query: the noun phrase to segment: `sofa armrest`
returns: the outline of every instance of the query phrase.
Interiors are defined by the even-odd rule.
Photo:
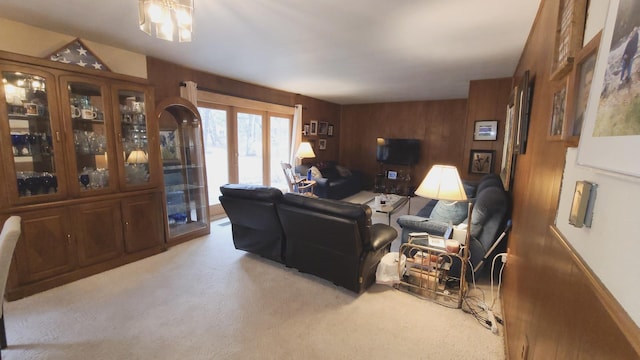
[[[396,230],[392,227],[384,224],[374,224],[370,226],[371,245],[374,251],[376,251],[386,246],[392,242],[396,238],[398,234]]]
[[[414,230],[417,232],[426,232],[432,235],[439,236],[443,236],[448,228],[448,223],[443,222],[422,217],[411,215],[403,215],[398,218],[397,222],[403,229],[407,229]]]
[[[316,182],[316,186],[324,187],[328,186],[329,182],[329,179],[327,178],[314,178],[313,180],[317,181]]]

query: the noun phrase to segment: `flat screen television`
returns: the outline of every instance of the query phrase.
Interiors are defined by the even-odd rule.
[[[414,165],[419,161],[420,151],[420,140],[416,139],[404,139],[382,138],[377,138],[376,160],[385,164],[404,165]]]

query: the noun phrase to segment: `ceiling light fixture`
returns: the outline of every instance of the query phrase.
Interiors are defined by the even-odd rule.
[[[179,42],[191,42],[192,37],[193,13],[194,6],[193,5],[194,0],[139,0],[139,25],[141,30],[150,35],[154,32],[157,38],[173,42],[176,31]]]

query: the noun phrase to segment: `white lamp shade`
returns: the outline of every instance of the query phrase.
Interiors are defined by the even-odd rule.
[[[315,158],[315,154],[309,142],[301,142],[299,146],[295,155],[298,158]]]
[[[148,155],[142,150],[139,149],[137,150],[132,151],[127,159],[127,163],[134,164],[148,163]]]
[[[466,201],[467,197],[458,172],[456,166],[440,165],[434,165],[414,193],[419,196],[426,198],[451,201]]]

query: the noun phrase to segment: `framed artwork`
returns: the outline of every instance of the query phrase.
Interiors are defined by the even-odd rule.
[[[564,136],[563,135],[565,118],[565,114],[567,94],[567,81],[563,81],[556,84],[553,91],[552,106],[552,111],[547,138],[550,140],[563,140]]]
[[[309,135],[316,136],[314,135],[318,135],[318,121],[316,120],[311,120],[310,123],[310,130]]]
[[[581,0],[560,0],[559,5],[558,16],[556,24],[556,33],[553,62],[552,60],[551,79],[556,80],[560,79],[571,70],[575,55],[582,46],[586,17],[587,1]]]
[[[319,139],[319,143],[318,141],[319,146],[319,150],[326,150],[327,140],[325,139]]]
[[[514,154],[514,135],[515,113],[515,97],[518,92],[517,86],[510,95],[506,111],[504,136],[502,158],[500,174],[505,190],[509,191],[513,175],[514,163],[515,159]]]
[[[567,90],[567,104],[563,134],[569,146],[577,146],[583,124],[584,116],[590,91],[596,60],[598,48],[602,33],[601,31],[580,50],[576,56],[575,65],[571,74]]]
[[[578,151],[577,164],[631,176],[640,177],[640,166],[635,149],[640,149],[640,124],[638,120],[638,98],[640,94],[640,78],[637,74],[640,64],[635,58],[637,54],[640,22],[640,2],[628,0],[611,0],[602,34],[585,115]]]
[[[334,125],[330,124],[331,125],[328,125],[327,131],[327,135],[329,136],[333,136],[334,134]]]
[[[471,150],[470,152],[469,173],[474,174],[488,174],[492,173],[494,160],[495,156],[495,150]]]
[[[160,130],[160,138],[159,136],[161,152],[161,157],[163,161],[170,160],[179,160],[176,141],[176,130]]]
[[[526,148],[531,101],[533,92],[533,81],[530,81],[529,76],[529,72],[528,70],[523,74],[517,89],[515,103],[514,142],[514,154],[523,154],[526,152]]]
[[[475,121],[474,141],[495,141],[497,138],[498,124],[498,120],[484,120],[482,121]]]
[[[310,124],[304,124],[303,126],[303,130],[302,134],[305,136],[311,135],[310,134]]]
[[[327,135],[328,129],[328,123],[323,121],[320,121],[318,124],[318,135]]]

